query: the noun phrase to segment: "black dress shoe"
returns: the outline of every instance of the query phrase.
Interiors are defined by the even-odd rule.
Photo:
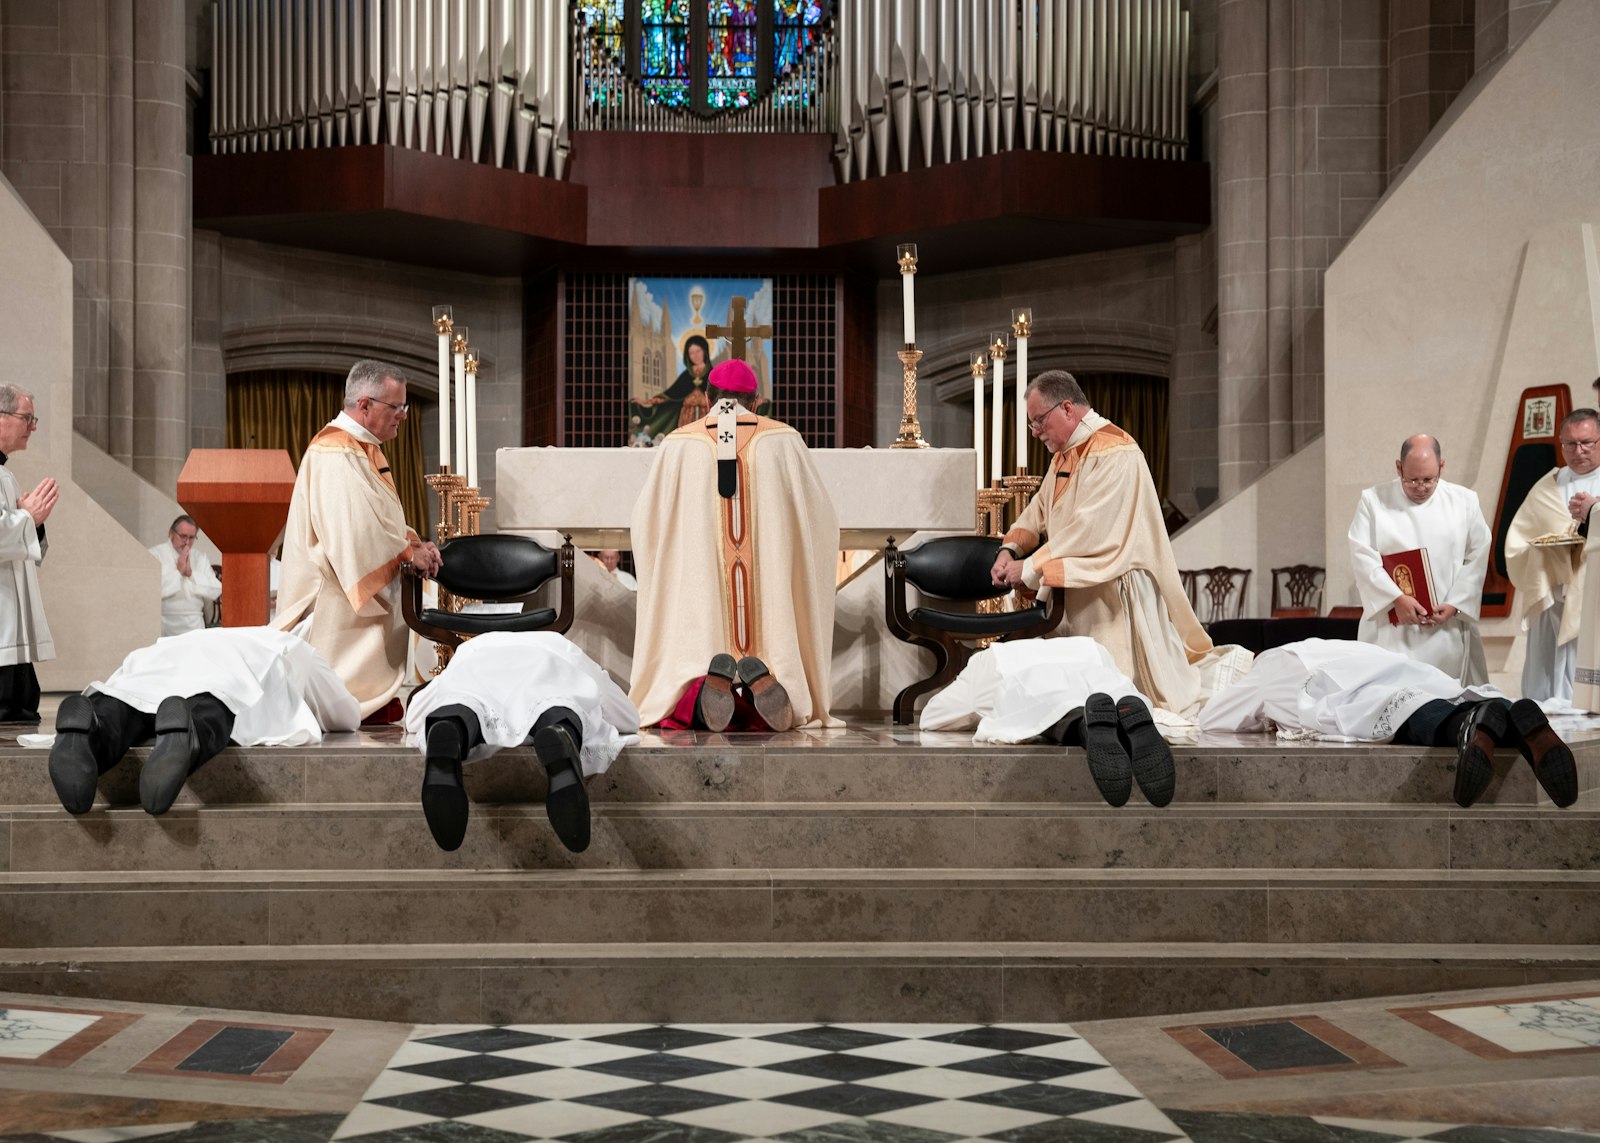
[[[1130,758],[1119,735],[1116,705],[1108,694],[1098,693],[1087,697],[1083,711],[1083,730],[1085,750],[1091,776],[1106,802],[1113,807],[1123,806],[1131,795],[1132,775]]]
[[[1453,796],[1457,804],[1464,808],[1472,806],[1483,793],[1492,777],[1494,748],[1506,734],[1508,705],[1501,699],[1478,702],[1470,710],[1460,729],[1457,744],[1458,754]]]
[[[570,852],[579,853],[587,849],[591,838],[590,804],[583,781],[578,743],[567,724],[557,723],[535,731],[533,747],[548,776],[546,803],[547,816],[556,835]]]
[[[462,782],[461,765],[466,753],[464,731],[457,719],[443,718],[427,726],[425,771],[421,794],[422,809],[432,836],[442,850],[455,851],[462,845],[471,807]]]
[[[1136,696],[1126,696],[1116,702],[1116,712],[1119,728],[1127,743],[1133,776],[1151,806],[1164,807],[1171,802],[1175,792],[1175,764],[1170,748],[1155,726],[1151,713],[1143,701]]]
[[[694,719],[698,727],[716,732],[724,731],[732,720],[735,708],[733,685],[737,675],[737,664],[730,654],[717,654],[711,660],[695,704]]]
[[[1522,699],[1510,705],[1509,719],[1517,747],[1532,768],[1539,783],[1556,806],[1563,808],[1571,806],[1577,799],[1579,790],[1574,756],[1569,747],[1556,735],[1543,711],[1534,700]]]
[[[771,730],[780,732],[790,730],[794,724],[794,712],[787,692],[759,658],[748,656],[739,660],[737,667],[738,675],[750,694],[751,700],[758,713]]]
[[[91,745],[91,738],[97,728],[93,707],[87,696],[78,694],[65,697],[60,704],[55,721],[56,735],[49,754],[48,771],[52,784],[63,807],[71,814],[80,815],[89,811],[93,805],[99,773]]]
[[[198,742],[187,705],[181,696],[168,696],[159,704],[155,718],[156,740],[139,776],[140,801],[147,813],[158,816],[167,812],[182,789],[198,753]]]

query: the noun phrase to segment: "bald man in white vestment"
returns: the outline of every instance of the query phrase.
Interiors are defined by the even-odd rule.
[[[764,724],[778,731],[794,725],[838,725],[829,715],[838,528],[835,509],[799,432],[786,424],[750,413],[738,399],[754,399],[757,378],[748,365],[736,359],[720,363],[710,375],[716,401],[710,415],[676,430],[659,443],[649,476],[632,512],[631,529],[638,582],[638,614],[630,694],[646,727],[672,717],[676,723],[700,725],[724,730],[737,709],[735,689],[743,687]]]
[[[231,742],[244,746],[299,745],[318,742],[326,731],[355,730],[360,722],[357,702],[325,659],[310,645],[291,634],[264,627],[204,629],[158,640],[154,645],[132,651],[111,677],[61,701],[49,763],[50,777],[65,810],[80,815],[92,808],[98,778],[116,765],[131,747],[154,737],[155,743],[139,774],[140,801],[146,811],[157,816],[169,810],[188,777]]]
[[[1271,649],[1258,656],[1248,674],[1212,697],[1198,718],[1202,731],[1254,732],[1276,730],[1280,737],[1447,747],[1458,751],[1454,798],[1463,807],[1472,805],[1490,783],[1495,745],[1514,745],[1526,759],[1546,792],[1559,807],[1571,806],[1578,794],[1575,760],[1569,748],[1553,731],[1539,706],[1526,698],[1511,704],[1498,690],[1485,684],[1468,686],[1432,666],[1383,647],[1359,641],[1310,639]]]
[[[458,647],[444,671],[413,695],[405,716],[408,741],[422,746],[426,764],[420,801],[431,833],[442,849],[452,852],[463,843],[470,809],[461,774],[461,765],[530,741],[548,777],[547,815],[558,837],[571,852],[583,852],[590,840],[589,802],[582,780],[606,770],[625,746],[638,743],[639,713],[610,675],[567,638],[553,632],[499,632],[475,636]]]
[[[1524,696],[1560,707],[1573,704],[1579,633],[1600,617],[1586,613],[1587,541],[1593,506],[1600,495],[1600,412],[1591,407],[1572,411],[1559,425],[1558,438],[1565,465],[1553,469],[1533,485],[1514,517],[1507,534],[1505,551],[1508,576],[1517,590],[1516,607],[1528,634],[1521,686]],[[1550,546],[1540,545],[1546,537],[1566,541]]]
[[[1202,665],[1214,648],[1188,600],[1172,552],[1157,492],[1142,451],[1131,436],[1092,410],[1076,380],[1063,370],[1043,372],[1028,385],[1026,403],[1030,429],[1053,454],[1038,492],[1006,534],[991,574],[995,585],[1064,592],[1064,632],[1092,638],[1110,651],[1117,667],[1137,683],[1140,691],[1168,710],[1184,714],[1203,701]]]
[[[1429,664],[1469,686],[1489,681],[1478,619],[1492,538],[1475,491],[1443,480],[1444,463],[1437,438],[1422,434],[1407,438],[1395,463],[1396,479],[1363,491],[1348,533],[1352,565],[1363,608],[1358,638]],[[1416,549],[1426,550],[1436,596],[1431,612],[1399,586],[1383,566],[1382,557]],[[1390,622],[1391,608],[1399,621]]]
[[[975,727],[975,743],[1018,743],[1041,737],[1057,745],[1084,746],[1091,775],[1110,806],[1125,805],[1135,778],[1149,803],[1156,806],[1169,805],[1175,790],[1174,761],[1157,725],[1184,727],[1193,725],[1153,705],[1118,668],[1107,650],[1086,636],[998,642],[972,656],[955,681],[928,700],[919,719],[922,730],[941,731]]]

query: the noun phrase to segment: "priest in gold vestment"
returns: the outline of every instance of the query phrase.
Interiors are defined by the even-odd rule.
[[[1110,652],[1116,666],[1159,706],[1176,713],[1193,713],[1204,698],[1201,665],[1212,654],[1212,644],[1190,605],[1173,556],[1154,483],[1141,450],[1127,433],[1094,412],[1072,374],[1055,370],[1040,373],[1028,386],[1026,401],[1030,429],[1054,454],[1038,492],[1005,536],[992,574],[996,585],[1064,592],[1063,634],[1091,637]]]
[[[710,415],[665,436],[632,515],[631,530],[638,580],[638,615],[630,694],[644,726],[656,725],[676,710],[690,685],[707,678],[712,660],[760,661],[787,693],[794,725],[838,725],[829,715],[836,565],[839,537],[836,513],[802,438],[792,426],[747,412],[736,397],[755,393],[755,376],[745,363],[736,359],[719,364],[710,377],[716,399]]]
[[[399,599],[400,573],[408,563],[427,575],[439,570],[439,550],[409,529],[381,444],[395,437],[407,412],[406,384],[399,368],[371,360],[355,364],[347,379],[343,411],[312,439],[300,464],[285,532],[275,628],[299,632],[332,666],[359,704],[362,717],[393,723],[401,715],[397,697],[406,673],[408,639]]]

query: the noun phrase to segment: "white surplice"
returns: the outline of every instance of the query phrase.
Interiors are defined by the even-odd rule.
[[[1600,497],[1600,468],[1586,475],[1575,474],[1570,467],[1560,467],[1547,474],[1529,490],[1509,529],[1506,545],[1508,575],[1517,589],[1516,609],[1528,633],[1522,680],[1523,695],[1559,709],[1573,703],[1579,634],[1587,627],[1582,621],[1586,587],[1587,549],[1570,547],[1537,548],[1529,541],[1543,534],[1563,534],[1575,526],[1567,506],[1572,496],[1581,492]]]
[[[1570,702],[1576,709],[1600,713],[1600,623],[1593,617],[1600,617],[1600,575],[1586,577],[1582,606],[1591,621],[1583,625],[1575,642],[1573,684]],[[1600,508],[1592,507],[1587,522],[1587,540],[1584,552],[1585,563],[1600,560]]]
[[[266,627],[208,628],[158,640],[155,644],[131,652],[107,681],[91,683],[85,693],[102,692],[146,713],[154,714],[163,698],[210,693],[232,711],[236,719],[229,740],[241,746],[298,745],[319,742],[324,732],[355,730],[361,721],[357,702],[325,659],[305,641],[289,633]]]
[[[498,632],[472,637],[455,651],[446,669],[425,687],[414,693],[407,707],[405,725],[409,743],[423,746],[427,714],[454,703],[465,706],[478,717],[485,741],[466,760],[475,761],[524,742],[541,714],[553,707],[567,707],[579,716],[582,726],[581,766],[585,777],[605,771],[624,747],[638,743],[639,715],[637,709],[610,676],[570,641],[552,632]]]
[[[191,548],[191,575],[181,575],[177,567],[177,553],[170,541],[164,541],[148,549],[161,566],[161,598],[162,636],[173,636],[206,627],[204,613],[206,604],[219,599],[222,587],[208,561]]]
[[[1114,701],[1133,694],[1145,702],[1161,729],[1175,729],[1193,725],[1155,706],[1116,665],[1110,652],[1091,638],[1077,636],[996,643],[972,657],[954,682],[930,698],[921,713],[920,728],[928,731],[966,729],[976,724],[974,742],[1019,743],[1038,736],[1072,710],[1082,707],[1090,694],[1107,693]]]
[[[1431,665],[1466,684],[1487,683],[1488,672],[1478,621],[1492,538],[1475,491],[1441,480],[1427,501],[1417,505],[1407,498],[1399,478],[1363,491],[1348,534],[1352,565],[1363,608],[1358,638]],[[1382,566],[1382,556],[1413,549],[1426,549],[1438,606],[1448,604],[1457,608],[1457,615],[1439,626],[1391,625],[1387,614],[1402,592]]]
[[[53,642],[46,619],[38,582],[37,567],[44,557],[48,545],[39,538],[37,524],[28,513],[17,506],[22,493],[15,476],[0,463],[0,564],[4,565],[0,572],[0,667],[55,659]]]
[[[1429,700],[1461,701],[1497,697],[1501,693],[1489,685],[1467,686],[1436,668],[1375,644],[1346,640],[1310,639],[1271,649],[1258,656],[1247,676],[1212,697],[1198,719],[1202,731],[1255,732],[1277,728],[1284,737],[1306,737],[1342,741],[1389,742],[1407,719]]]

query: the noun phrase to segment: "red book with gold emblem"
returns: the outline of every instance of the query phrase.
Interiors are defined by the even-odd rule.
[[[1403,594],[1413,596],[1431,615],[1437,606],[1435,591],[1427,551],[1423,548],[1382,555],[1382,566]],[[1391,607],[1388,617],[1391,625],[1398,625],[1396,610]]]

